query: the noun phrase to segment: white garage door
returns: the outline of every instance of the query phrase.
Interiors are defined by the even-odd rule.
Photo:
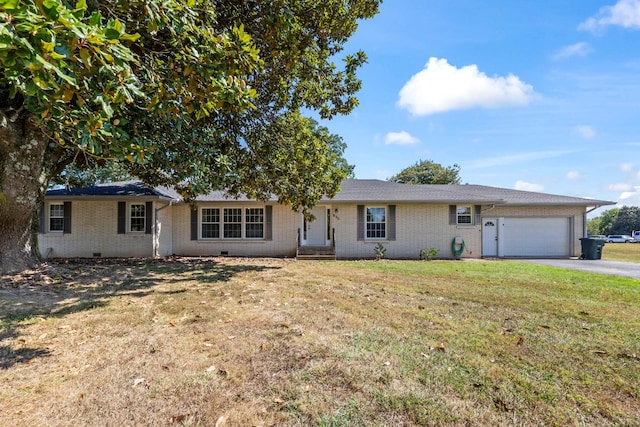
[[[504,218],[504,256],[561,257],[570,256],[570,223],[569,218]]]

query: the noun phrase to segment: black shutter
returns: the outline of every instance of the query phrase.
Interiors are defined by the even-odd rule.
[[[45,233],[45,212],[44,212],[46,204],[43,204],[39,209],[38,215],[39,219],[38,229],[38,233],[41,234]]]
[[[117,215],[117,233],[120,234],[125,234],[126,230],[126,202],[118,202]]]
[[[481,205],[475,205],[475,224],[477,225],[481,224]]]
[[[63,223],[63,233],[66,234],[70,234],[71,232],[71,202],[64,202],[63,205],[63,216],[64,214]]]
[[[452,225],[456,225],[457,223],[457,209],[456,205],[449,205],[449,224]]]
[[[198,209],[196,208],[192,208],[191,211],[190,221],[191,229],[191,240],[198,240]]]
[[[151,202],[146,202],[145,205],[145,234],[151,234],[152,232],[153,210],[153,203]]]
[[[391,241],[397,240],[396,239],[396,205],[389,205],[388,208],[389,211],[388,216],[388,234],[387,239]]]
[[[265,239],[270,241],[271,239],[272,241],[272,206],[268,205],[270,206],[265,206]]]
[[[365,232],[365,226],[364,209],[364,205],[357,205],[357,239],[358,241],[362,241],[364,240]]]

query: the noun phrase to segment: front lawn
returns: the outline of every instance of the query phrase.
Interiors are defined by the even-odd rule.
[[[49,264],[48,269],[0,279],[0,425],[74,425],[356,426],[619,425],[640,425],[640,281],[509,261],[306,262],[268,259],[177,259],[169,261],[128,261]]]
[[[616,261],[622,261],[627,262],[640,263],[640,243],[606,243],[602,249],[602,259]]]

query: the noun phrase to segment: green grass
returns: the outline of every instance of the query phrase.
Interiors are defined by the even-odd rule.
[[[602,259],[616,261],[622,261],[627,262],[640,263],[640,243],[607,243],[603,248]]]
[[[37,286],[22,294],[15,285],[0,292],[0,325],[4,339],[0,349],[0,407],[8,425],[63,425],[71,419],[78,425],[176,424],[181,425],[377,426],[398,425],[468,426],[503,425],[633,426],[640,424],[640,281],[509,261],[455,261],[305,262],[224,258],[130,265],[82,266],[69,268],[84,272],[81,280],[70,280],[39,300]]]

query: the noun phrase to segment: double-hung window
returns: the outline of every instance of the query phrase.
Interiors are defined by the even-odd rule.
[[[264,237],[264,208],[247,208],[245,214],[245,237],[249,239],[252,238],[256,238],[256,239]]]
[[[224,208],[224,214],[223,218],[224,222],[223,226],[224,234],[224,238],[242,238],[242,208]]]
[[[366,233],[365,235],[366,239],[386,239],[386,207],[366,207]]]
[[[201,238],[220,238],[220,208],[202,208],[201,233]]]
[[[130,204],[130,227],[129,232],[145,232],[145,221],[146,217],[145,204],[143,203]]]
[[[49,203],[49,232],[64,232],[64,203]]]
[[[458,205],[456,209],[456,223],[460,225],[469,225],[473,224],[472,217],[473,211],[471,206],[462,206]]]

